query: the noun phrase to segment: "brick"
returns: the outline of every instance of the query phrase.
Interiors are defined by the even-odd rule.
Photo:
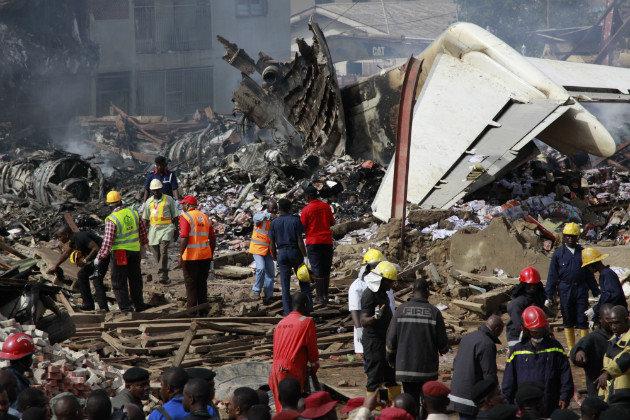
[[[75,384],[81,384],[86,382],[86,378],[84,377],[68,377],[69,381]]]
[[[47,379],[52,380],[61,380],[63,377],[61,373],[59,372],[51,372],[49,371],[47,375]]]

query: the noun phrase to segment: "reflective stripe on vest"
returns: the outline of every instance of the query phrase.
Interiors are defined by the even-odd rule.
[[[166,225],[172,223],[172,219],[164,219],[163,215],[166,202],[167,195],[163,194],[162,199],[157,205],[155,201],[151,201],[151,208],[150,223],[153,227],[153,225]]]
[[[250,243],[249,252],[256,255],[267,255],[271,241],[268,234],[270,228],[271,220],[265,220],[258,225],[254,227]]]
[[[209,259],[212,259],[212,250],[209,241],[209,235],[212,222],[205,214],[198,210],[194,209],[182,215],[190,223],[190,230],[188,239],[188,243],[184,252],[182,255],[182,259],[186,261]]]
[[[115,250],[122,249],[132,251],[140,251],[139,232],[139,216],[136,211],[128,208],[124,208],[109,215],[106,219],[112,221],[116,226],[116,233],[111,250]]]
[[[564,355],[565,353],[563,349],[555,347],[554,347],[546,349],[535,352],[526,350],[518,351],[513,352],[512,354],[507,361],[508,362],[512,362],[515,356],[519,355],[534,354],[540,354],[545,353],[558,352]]]

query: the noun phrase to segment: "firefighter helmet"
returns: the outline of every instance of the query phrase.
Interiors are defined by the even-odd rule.
[[[536,330],[550,326],[543,310],[537,306],[532,305],[528,307],[523,311],[522,316],[523,325],[525,329],[532,330]]]
[[[35,349],[33,338],[30,335],[22,333],[17,333],[9,336],[2,346],[2,350],[0,353],[0,358],[12,360],[20,359],[34,353]]]
[[[521,271],[519,279],[521,283],[522,282],[528,284],[536,284],[541,282],[541,277],[539,273],[534,267],[528,266]]]

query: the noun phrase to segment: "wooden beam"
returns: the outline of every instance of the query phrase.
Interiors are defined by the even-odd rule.
[[[462,308],[484,315],[486,314],[486,310],[483,304],[471,302],[460,300],[455,299],[450,302]]]
[[[80,230],[74,221],[72,217],[69,213],[65,213],[64,215],[64,219],[65,219],[68,225],[74,233],[81,231]]]
[[[101,333],[101,338],[108,344],[118,353],[122,355],[127,355],[123,349],[123,347],[124,347],[120,341],[112,336],[105,332]]]
[[[21,259],[25,259],[28,257],[27,256],[21,253],[12,247],[6,244],[4,241],[0,240],[0,249],[1,249],[7,252],[16,256]]]
[[[197,321],[192,321],[189,328],[184,337],[181,344],[174,357],[173,363],[173,367],[179,367],[188,351],[191,343],[196,334],[197,328]]]

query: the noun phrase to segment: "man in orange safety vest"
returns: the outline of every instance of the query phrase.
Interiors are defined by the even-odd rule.
[[[266,207],[265,211],[255,213],[253,217],[254,226],[250,243],[249,252],[253,255],[256,266],[256,280],[252,288],[254,299],[260,299],[261,290],[264,290],[263,297],[263,301],[266,305],[273,294],[275,271],[275,266],[273,257],[271,253],[270,246],[269,230],[271,221],[276,215],[278,211],[277,201],[271,200],[266,203]]]

